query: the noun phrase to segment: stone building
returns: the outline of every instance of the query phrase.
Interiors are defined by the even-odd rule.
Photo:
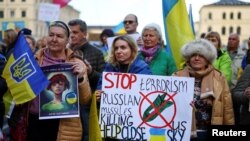
[[[38,20],[38,15],[39,7],[41,3],[52,3],[52,0],[0,0],[0,31],[3,31],[9,28],[16,28],[17,30],[21,29],[25,27],[31,29],[32,31],[32,35],[37,38],[39,38],[45,35],[47,35],[48,29],[48,22],[46,22]],[[61,20],[67,23],[70,19],[77,18],[79,18],[80,12],[75,9],[72,6],[68,5],[60,9],[60,13],[59,20]],[[0,36],[1,41],[1,37],[2,33]]]
[[[250,3],[237,0],[220,0],[220,1],[208,5],[204,5],[200,10],[200,20],[197,26],[197,31],[199,31],[195,34],[198,36],[204,33],[211,31],[217,31],[221,36],[223,45],[227,45],[227,40],[230,33],[236,33],[240,36],[240,40],[243,46],[247,45],[246,44],[246,40],[249,38],[250,34]]]

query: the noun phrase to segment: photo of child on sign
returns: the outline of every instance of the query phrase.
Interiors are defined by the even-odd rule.
[[[42,69],[46,75],[49,81],[49,84],[46,89],[42,91],[43,92],[39,95],[40,101],[40,110],[39,115],[40,113],[40,119],[64,118],[73,117],[79,117],[79,109],[78,94],[77,81],[77,77],[72,73],[71,69],[72,69],[71,65],[67,64],[60,64],[58,65],[53,65],[45,67],[42,68]]]
[[[190,138],[192,110],[190,103],[193,99],[194,79],[192,78],[146,75],[122,73],[104,72],[103,77],[102,90],[104,91],[101,98],[99,121],[102,137],[107,138],[113,138],[129,140],[147,140],[154,141],[177,140],[189,140]]]

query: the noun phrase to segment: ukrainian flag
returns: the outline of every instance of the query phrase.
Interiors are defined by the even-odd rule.
[[[194,23],[193,18],[192,9],[192,5],[190,3],[189,8],[189,21],[191,25],[194,36],[195,34]]]
[[[88,124],[92,126],[89,126],[89,138],[90,141],[102,141],[101,132],[99,125],[98,118],[98,112],[96,102],[96,97],[95,93],[92,97],[92,100],[90,108],[89,122],[90,123]]]
[[[178,69],[182,68],[184,61],[180,53],[180,50],[183,45],[188,42],[194,40],[195,37],[192,28],[190,24],[189,18],[186,7],[185,0],[162,0],[163,10],[163,19],[164,23],[166,39],[167,45],[166,50],[171,53],[175,61],[176,66]]]
[[[14,47],[11,53],[9,53],[8,60],[3,71],[2,77],[6,80],[9,90],[4,96],[9,97],[8,100],[12,99],[13,100],[15,104],[22,104],[33,99],[38,95],[39,95],[41,91],[47,87],[49,81],[48,81],[46,77],[43,73],[35,59],[33,54],[23,34],[21,32],[18,37]]]
[[[114,33],[119,35],[126,34],[126,32],[124,26],[123,21],[121,22],[112,29]]]

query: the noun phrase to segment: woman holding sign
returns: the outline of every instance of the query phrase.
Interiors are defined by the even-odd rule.
[[[74,52],[66,47],[69,41],[70,30],[64,22],[60,21],[54,21],[49,27],[48,35],[47,40],[47,48],[43,48],[37,52],[35,56],[40,66],[48,66],[58,64],[68,63],[72,64],[72,70],[74,74],[78,76],[78,80],[79,100],[80,104],[88,104],[91,99],[91,91],[88,80],[87,73],[86,64],[76,56],[72,53]],[[72,117],[60,119],[54,119],[40,120],[38,115],[39,111],[39,96],[31,102],[29,109],[29,117],[27,141],[50,141],[61,140],[82,141],[82,128],[81,119],[78,117]],[[61,78],[60,81],[64,81]]]
[[[119,36],[114,39],[111,49],[110,55],[108,61],[108,62],[105,67],[104,72],[117,72],[124,73],[143,74],[152,74],[150,69],[149,67],[144,61],[137,57],[138,50],[137,45],[133,39],[131,37],[127,36]],[[96,92],[95,91],[96,99],[99,103],[100,102],[102,91],[101,92],[102,82],[102,76],[99,80]],[[120,139],[111,139],[107,138],[104,140],[109,141],[118,140]]]
[[[207,141],[207,131],[209,125],[234,125],[234,115],[233,110],[232,99],[228,84],[226,79],[224,75],[212,66],[213,61],[217,58],[217,52],[215,47],[208,41],[203,39],[199,39],[188,43],[182,47],[181,52],[186,61],[186,65],[184,69],[178,71],[173,75],[177,76],[188,77],[192,77],[195,79],[194,94],[194,98],[191,104],[193,107],[193,116],[192,125],[191,140],[200,141]]]
[[[126,36],[119,36],[114,39],[111,49],[111,51],[108,62],[105,67],[104,72],[117,72],[126,73],[145,74],[152,74],[150,69],[149,67],[144,61],[137,57],[138,49],[136,44],[134,40],[130,37],[125,35]],[[101,93],[100,89],[101,91],[102,78],[100,78],[98,83],[97,90],[95,93],[96,95],[97,101],[100,101]]]

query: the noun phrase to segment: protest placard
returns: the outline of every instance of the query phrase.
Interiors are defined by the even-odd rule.
[[[79,117],[79,108],[78,89],[78,85],[77,76],[73,74],[72,69],[72,65],[70,64],[56,64],[58,65],[54,65],[43,67],[42,68],[42,69],[45,74],[50,82],[49,83],[48,87],[44,90],[42,92],[39,96],[40,103],[39,108],[39,119],[47,119],[60,118]]]
[[[192,115],[192,108],[190,104],[193,98],[194,86],[194,79],[192,78],[165,76],[146,75],[122,73],[108,72],[104,72],[102,78],[103,76],[102,90],[104,91],[101,98],[99,121],[102,137],[107,138],[113,138],[129,140],[140,140],[161,141],[172,140],[185,141],[190,139]]]

